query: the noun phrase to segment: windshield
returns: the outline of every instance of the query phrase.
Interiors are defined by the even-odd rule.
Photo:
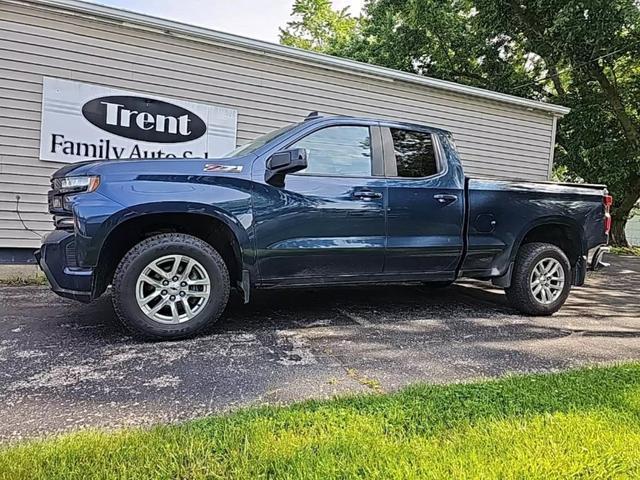
[[[268,133],[248,143],[237,148],[223,157],[224,158],[228,158],[237,157],[253,153],[254,152],[272,140],[288,132],[301,124],[295,123],[281,128]]]

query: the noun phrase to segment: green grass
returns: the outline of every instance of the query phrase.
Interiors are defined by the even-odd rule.
[[[48,281],[44,275],[37,275],[39,276],[21,277],[16,277],[0,278],[0,286],[18,287],[27,286],[39,286],[48,285]]]
[[[560,374],[513,377],[489,382],[443,386],[415,386],[392,395],[370,395],[319,402],[308,402],[282,408],[270,407],[246,410],[225,416],[213,417],[180,425],[114,432],[85,432],[42,441],[5,447],[0,453],[0,478],[57,479],[114,478],[149,479],[354,478],[406,479],[417,478],[640,478],[640,363],[580,370]]]
[[[633,247],[611,247],[611,253],[618,255],[623,255],[640,256],[640,247],[636,246],[631,246]]]

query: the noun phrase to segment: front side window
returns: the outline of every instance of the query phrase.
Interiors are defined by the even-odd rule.
[[[369,127],[363,126],[332,126],[313,132],[289,147],[290,148],[305,148],[308,153],[307,158],[308,168],[299,172],[303,174],[320,175],[355,176],[371,176],[371,143]]]
[[[429,133],[400,129],[391,128],[390,130],[394,145],[394,150],[398,177],[416,178],[427,177],[438,173],[438,168],[432,138]]]

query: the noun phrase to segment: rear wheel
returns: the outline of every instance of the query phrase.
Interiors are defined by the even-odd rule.
[[[118,317],[129,330],[141,337],[149,339],[178,339],[195,335],[216,321],[221,315],[228,301],[230,287],[229,274],[223,259],[208,243],[190,235],[170,233],[153,236],[139,243],[124,256],[115,273],[113,284],[113,304]]]
[[[533,315],[551,315],[560,309],[565,302],[570,292],[572,280],[570,263],[564,252],[555,245],[535,242],[523,245],[517,255],[511,282],[511,286],[505,289],[508,300],[513,307],[526,314]]]

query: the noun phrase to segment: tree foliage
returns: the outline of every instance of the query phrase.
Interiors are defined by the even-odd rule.
[[[358,20],[350,15],[347,7],[339,11],[333,10],[331,0],[295,0],[292,13],[294,19],[286,24],[286,28],[280,28],[280,42],[285,45],[321,52],[333,54],[339,53],[340,48],[349,43],[354,36]]]
[[[490,35],[506,35],[514,39],[524,51],[534,53],[543,76],[532,78],[545,87],[545,99],[569,106],[573,111],[560,122],[556,151],[558,163],[567,167],[572,174],[592,183],[606,183],[616,198],[613,236],[616,243],[626,245],[624,226],[634,205],[640,196],[640,113],[638,109],[640,61],[640,9],[634,0],[513,0],[497,2],[490,0],[474,0],[480,13],[477,19]]]
[[[573,110],[559,122],[555,161],[571,177],[594,183],[606,183],[615,197],[613,241],[625,245],[624,226],[640,194],[640,7],[637,0],[368,0],[361,16],[354,18],[345,11],[333,11],[329,0],[295,0],[294,18],[280,34],[284,43],[401,70],[568,106]]]

